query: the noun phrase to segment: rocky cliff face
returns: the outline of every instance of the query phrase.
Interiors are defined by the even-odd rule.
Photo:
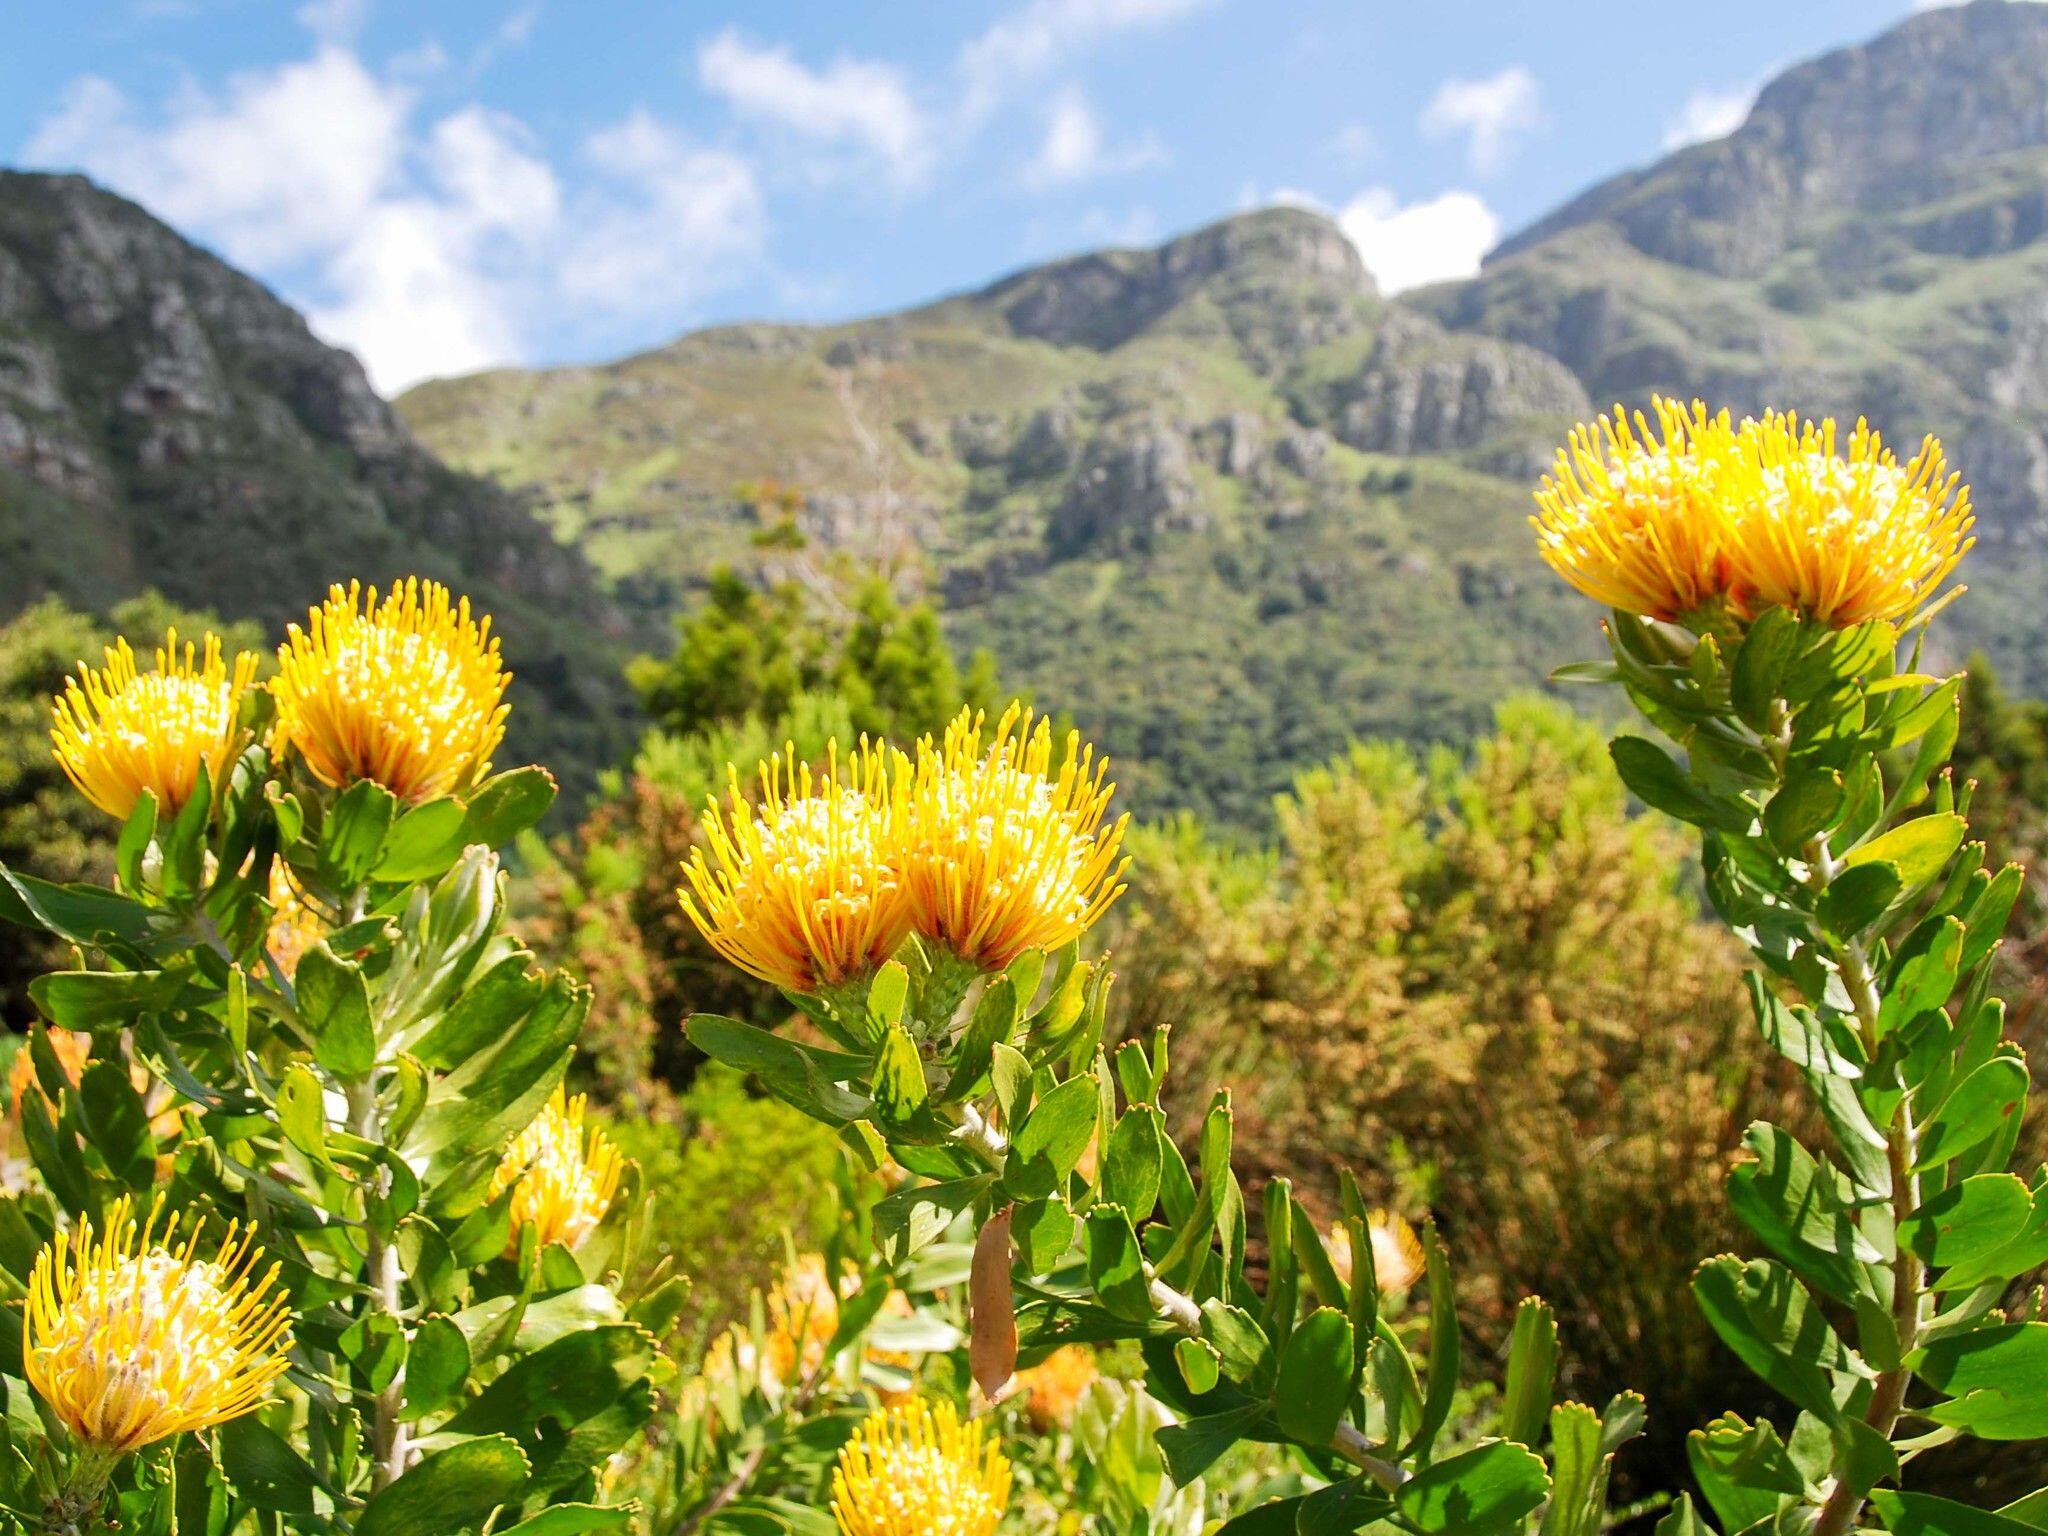
[[[1979,596],[1958,612],[1958,626],[2035,689],[2048,688],[2042,629],[2026,596],[2048,556],[2048,353],[2048,5],[1979,1],[1916,15],[1876,40],[1797,66],[1769,84],[1737,132],[1597,186],[1504,244],[1477,279],[1420,295],[1416,304],[1454,331],[1515,341],[1563,361],[1595,402],[1643,403],[1652,392],[1700,396],[1741,413],[1778,405],[1869,418],[1908,448],[1925,432],[1938,432],[1974,485],[1984,543],[2002,552],[1975,564]]]
[[[615,668],[624,622],[585,564],[502,488],[448,469],[422,448],[348,355],[320,344],[298,315],[257,284],[126,202],[79,178],[0,173],[0,617],[51,591],[95,609],[152,586],[182,602],[282,628],[338,578],[385,582],[404,571],[444,577],[499,613],[514,667],[524,674],[518,746],[551,754],[579,781],[613,752],[624,710]]]

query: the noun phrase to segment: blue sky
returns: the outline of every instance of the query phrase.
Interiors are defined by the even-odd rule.
[[[1735,125],[1758,83],[1798,58],[1874,35],[1906,15],[1912,0],[1724,0],[1708,9],[1614,0],[1046,0],[660,4],[646,0],[379,0],[68,0],[13,16],[0,57],[0,159],[16,165],[87,170],[264,279],[365,360],[381,388],[497,364],[596,360],[659,344],[683,329],[733,318],[840,318],[928,299],[1064,251],[1154,240],[1259,202],[1306,199],[1339,215],[1384,283],[1398,287],[1470,270],[1487,244],[1595,179]]]

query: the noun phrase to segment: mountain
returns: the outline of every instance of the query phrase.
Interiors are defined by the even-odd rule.
[[[1006,676],[1070,712],[1128,763],[1138,805],[1256,826],[1292,771],[1362,733],[1455,741],[1480,724],[1494,699],[1591,646],[1589,616],[1535,560],[1524,522],[1529,488],[1567,424],[1613,402],[1696,394],[1741,412],[1772,405],[1870,418],[1904,447],[1937,430],[1975,486],[1984,546],[1967,571],[1977,590],[1943,629],[1955,644],[1984,644],[2023,687],[2048,693],[2048,611],[2031,596],[2048,568],[2048,6],[1981,1],[1915,16],[1875,41],[1800,65],[1769,84],[1738,131],[1600,184],[1502,245],[1475,280],[1383,299],[1336,226],[1312,212],[1277,208],[1230,219],[1150,250],[1100,252],[1026,270],[977,292],[854,324],[721,326],[606,366],[492,373],[420,386],[399,403],[421,440],[461,467],[522,489],[637,612],[676,611],[721,560],[772,576],[839,550],[882,561],[943,591],[956,640],[994,647]],[[735,487],[770,478],[806,492],[798,557]]]
[[[1741,413],[1771,404],[1869,418],[1903,448],[1934,430],[1973,484],[1983,546],[1965,571],[1977,591],[1956,619],[2034,693],[2048,691],[2048,658],[2036,597],[2048,544],[2048,5],[1980,1],[1917,15],[1875,40],[1794,67],[1766,87],[1739,130],[1598,185],[1502,245],[1475,280],[1418,295],[1417,307],[1458,332],[1516,340],[1564,361],[1596,401],[1639,401],[1656,391],[1696,394]]]
[[[1538,657],[1581,645],[1583,626],[1526,554],[1522,474],[1588,400],[1566,367],[1515,341],[1459,334],[1378,296],[1348,241],[1323,217],[1279,208],[1228,220],[1151,251],[1112,251],[1055,263],[919,310],[841,326],[722,326],[605,367],[503,372],[420,386],[400,404],[421,439],[466,468],[534,491],[541,511],[642,609],[684,606],[714,562],[785,571],[793,561],[736,486],[770,477],[804,490],[805,555],[846,550],[926,578],[942,589],[956,640],[995,649],[1007,677],[1073,714],[1123,759],[1140,804],[1255,824],[1294,769],[1362,733],[1463,737],[1483,722],[1494,697],[1540,678]]]
[[[277,633],[339,578],[385,582],[406,571],[445,578],[497,616],[518,682],[508,754],[550,761],[575,791],[622,750],[628,706],[618,668],[631,640],[628,620],[579,554],[560,543],[514,494],[437,461],[373,391],[353,357],[317,342],[300,316],[260,286],[129,203],[77,177],[0,173],[0,620],[47,593],[96,611],[150,586],[185,604],[258,620]]]

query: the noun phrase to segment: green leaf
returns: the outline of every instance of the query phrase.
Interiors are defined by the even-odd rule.
[[[553,803],[557,793],[556,783],[544,767],[524,766],[488,779],[469,799],[459,838],[462,846],[479,845],[501,849],[523,833],[538,824]]]
[[[1272,1388],[1275,1372],[1273,1340],[1254,1317],[1244,1309],[1212,1297],[1201,1306],[1204,1337],[1217,1349],[1225,1374],[1234,1382],[1249,1386],[1255,1393],[1264,1394]]]
[[[1851,850],[1842,860],[1846,869],[1882,864],[1892,866],[1904,889],[1913,889],[1932,880],[1960,848],[1969,826],[1962,816],[1952,813],[1934,813],[1912,819]]]
[[[1508,1349],[1501,1400],[1500,1431],[1502,1438],[1534,1446],[1550,1410],[1559,1356],[1558,1333],[1554,1312],[1540,1298],[1526,1297],[1517,1308]]]
[[[446,1316],[434,1315],[423,1319],[408,1344],[405,1373],[405,1406],[408,1417],[426,1417],[440,1413],[458,1399],[472,1367],[469,1345],[460,1328]]]
[[[1954,1399],[1921,1411],[1925,1416],[1990,1440],[2021,1440],[2048,1437],[2048,1323],[2030,1322],[1995,1325],[1943,1337],[1917,1350],[1907,1362],[1921,1379]]]
[[[802,1111],[835,1127],[866,1116],[871,1107],[869,1101],[841,1086],[864,1075],[865,1062],[859,1057],[806,1047],[750,1024],[710,1014],[695,1014],[686,1021],[685,1030],[691,1042],[713,1058],[757,1077],[765,1088]]]
[[[111,1059],[91,1062],[82,1074],[79,1089],[80,1108],[89,1139],[115,1177],[137,1191],[148,1189],[154,1178],[155,1145],[145,1103],[134,1087],[124,1065]]]
[[[1355,1357],[1352,1327],[1344,1314],[1331,1307],[1317,1308],[1293,1330],[1280,1357],[1274,1395],[1275,1415],[1281,1430],[1305,1446],[1321,1449],[1329,1446],[1344,1415],[1351,1392]]]
[[[1162,1427],[1156,1433],[1156,1440],[1169,1473],[1176,1484],[1184,1488],[1208,1469],[1216,1460],[1243,1440],[1256,1438],[1267,1411],[1263,1403],[1255,1403],[1217,1414],[1197,1417]]]
[[[437,1433],[463,1435],[507,1434],[518,1441],[532,1464],[530,1495],[550,1493],[575,1483],[580,1476],[629,1442],[653,1410],[648,1372],[654,1356],[651,1338],[635,1325],[621,1324],[582,1329],[517,1361]]]
[[[1793,1461],[1776,1429],[1765,1420],[1752,1425],[1729,1413],[1688,1436],[1688,1456],[1697,1484],[1727,1531],[1740,1531],[1772,1517],[1784,1502],[1804,1499],[1807,1482]]]
[[[1715,1536],[1710,1527],[1697,1516],[1689,1494],[1680,1493],[1676,1501],[1656,1526],[1652,1536]]]
[[[1174,1345],[1175,1360],[1187,1389],[1195,1396],[1204,1396],[1215,1389],[1220,1379],[1221,1356],[1215,1347],[1206,1340],[1194,1338],[1181,1338]]]
[[[1996,1513],[1932,1495],[1880,1490],[1870,1496],[1893,1536],[2039,1536],[2039,1527]]]
[[[1772,992],[1764,975],[1753,970],[1744,974],[1754,1014],[1763,1037],[1773,1048],[1806,1071],[1844,1078],[1860,1078],[1864,1072],[1859,1060],[1847,1053],[1854,1045],[1838,1038],[1821,1018],[1805,1006],[1788,1006]]]
[[[463,848],[460,836],[465,820],[465,809],[454,799],[444,798],[416,806],[397,818],[385,839],[373,875],[376,880],[389,883],[403,883],[438,877],[451,867]]]
[[[939,1238],[962,1212],[970,1208],[994,1182],[994,1174],[982,1174],[963,1179],[905,1186],[896,1190],[876,1203],[873,1215],[877,1244],[892,1264],[902,1264]]]
[[[1542,1504],[1551,1484],[1542,1460],[1522,1445],[1507,1441],[1497,1441],[1429,1465],[1400,1487],[1396,1495],[1397,1510],[1407,1523],[1427,1536],[1486,1536],[1506,1529]]]
[[[1127,1213],[1115,1206],[1097,1205],[1087,1213],[1086,1236],[1089,1281],[1096,1296],[1111,1314],[1132,1321],[1148,1321],[1153,1315],[1143,1257]]]
[[[1133,1213],[1140,1222],[1150,1217],[1157,1205],[1163,1162],[1163,1145],[1166,1138],[1164,1114],[1155,1108],[1142,1105],[1125,1113],[1116,1123],[1102,1164],[1101,1197]]]
[[[1728,1254],[1705,1261],[1694,1274],[1693,1289],[1712,1328],[1744,1364],[1790,1400],[1832,1425],[1841,1416],[1834,1400],[1830,1371],[1845,1371],[1866,1377],[1871,1373],[1840,1342],[1790,1271],[1766,1259],[1746,1263]]]
[[[344,791],[328,810],[321,831],[319,855],[322,883],[345,889],[363,883],[375,866],[396,811],[396,798],[375,782],[361,779]]]
[[[1610,754],[1625,785],[1643,803],[1687,823],[1707,829],[1740,834],[1749,830],[1754,814],[1738,800],[1710,790],[1699,784],[1670,754],[1646,739],[1634,736],[1618,736],[1610,744]]]
[[[314,1056],[321,1066],[338,1076],[350,1078],[365,1076],[375,1065],[376,1047],[367,983],[359,966],[338,959],[323,939],[304,952],[293,979],[300,1011],[314,1032]]]
[[[1402,1452],[1403,1459],[1418,1452],[1426,1454],[1436,1434],[1448,1420],[1457,1390],[1461,1355],[1455,1293],[1447,1259],[1433,1224],[1424,1223],[1421,1234],[1426,1258],[1429,1296],[1429,1336],[1425,1392],[1420,1424]],[[1362,1272],[1355,1272],[1354,1279],[1364,1284]],[[1369,1238],[1363,1250],[1369,1252]]]
[[[1922,1130],[1914,1171],[1923,1171],[1940,1166],[2001,1132],[2010,1118],[2023,1113],[2030,1078],[2024,1063],[2010,1056],[2000,1056],[1978,1068],[1957,1085]]]
[[[1589,1507],[1595,1488],[1603,1485],[1600,1420],[1590,1407],[1579,1403],[1564,1403],[1550,1415],[1551,1437],[1552,1490],[1539,1528],[1540,1536],[1597,1536],[1602,1512]]]
[[[1827,1295],[1845,1303],[1872,1288],[1865,1266],[1880,1264],[1884,1256],[1862,1236],[1845,1204],[1839,1177],[1832,1168],[1817,1162],[1786,1130],[1759,1121],[1746,1131],[1743,1142],[1753,1159],[1737,1166],[1727,1176],[1727,1195],[1732,1211],[1780,1258]]]
[[[28,985],[29,996],[41,1013],[55,1025],[78,1032],[132,1024],[140,1014],[157,1011],[169,1005],[184,985],[179,975],[157,971],[129,971],[109,972],[57,971],[37,977]]]
[[[158,805],[154,792],[145,787],[140,791],[137,803],[123,826],[116,846],[116,867],[123,887],[132,891],[140,890],[143,884],[143,862],[145,853],[156,832]]]
[[[602,1506],[587,1504],[556,1504],[497,1532],[494,1536],[583,1536],[588,1533],[630,1529],[637,1511],[636,1505]]]
[[[497,1507],[518,1499],[528,1477],[528,1459],[509,1437],[495,1435],[467,1441],[429,1454],[370,1500],[354,1526],[356,1536],[442,1536],[481,1524]]]
[[[1072,1248],[1077,1225],[1074,1214],[1060,1197],[1054,1196],[1045,1200],[1018,1203],[1013,1219],[1013,1240],[1024,1261],[1027,1274],[1044,1274],[1058,1265]]]
[[[2032,1194],[2021,1180],[2006,1173],[1975,1176],[1929,1197],[1899,1228],[1900,1240],[1930,1266],[1940,1268],[1977,1261],[2000,1250],[2020,1234],[2033,1213]]]
[[[886,1027],[874,1065],[870,1085],[876,1118],[886,1126],[897,1127],[908,1123],[927,1102],[928,1091],[922,1058],[916,1045],[906,1030],[899,1024]]]
[[[1078,1163],[1097,1127],[1098,1091],[1093,1077],[1078,1077],[1061,1084],[1036,1105],[1014,1135],[1003,1177],[1005,1187],[1019,1199],[1043,1199],[1060,1189]]]
[[[240,1499],[259,1509],[299,1515],[312,1515],[319,1481],[309,1464],[275,1431],[262,1423],[254,1414],[246,1414],[223,1424],[217,1432],[217,1447],[222,1475]]]
[[[1805,640],[1798,617],[1786,608],[1767,608],[1751,624],[1733,658],[1730,683],[1731,703],[1744,721],[1760,732],[1769,728],[1772,705],[1781,695],[1786,672]]]
[[[1816,914],[1822,923],[1835,934],[1845,938],[1855,937],[1885,913],[1904,888],[1897,868],[1888,864],[1865,864],[1844,870],[1833,879],[1817,903]]]
[[[1781,854],[1799,855],[1808,841],[1833,825],[1844,806],[1846,796],[1840,773],[1816,764],[1797,769],[1765,806],[1762,820],[1767,833]]]

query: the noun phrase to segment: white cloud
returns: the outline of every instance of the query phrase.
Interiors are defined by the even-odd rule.
[[[307,0],[296,13],[297,19],[323,41],[345,43],[354,39],[361,29],[369,11],[369,0]]]
[[[675,323],[702,294],[738,275],[738,258],[759,248],[767,224],[751,166],[733,152],[699,147],[643,112],[589,138],[587,164],[568,186],[519,120],[469,104],[428,121],[406,73],[372,74],[349,48],[322,41],[309,58],[234,77],[217,92],[187,87],[150,112],[103,79],[79,79],[32,136],[25,155],[31,163],[83,169],[278,285],[305,309],[319,334],[358,353],[378,388],[391,393],[427,376],[522,360],[544,322],[571,332],[624,318]]]
[[[1054,99],[1041,147],[1023,171],[1026,185],[1040,190],[1099,177],[1132,172],[1162,163],[1166,157],[1161,146],[1149,135],[1123,146],[1108,145],[1099,121],[1085,96],[1077,89],[1069,87]]]
[[[1328,145],[1329,151],[1340,160],[1355,164],[1371,158],[1377,151],[1377,140],[1371,129],[1363,123],[1353,122],[1344,125],[1333,134]]]
[[[643,110],[587,138],[585,157],[614,184],[593,194],[574,219],[581,233],[566,253],[559,277],[570,300],[623,314],[684,303],[712,281],[727,261],[757,249],[767,227],[758,185],[749,164],[729,151],[700,147]]]
[[[345,242],[398,175],[410,102],[407,91],[374,78],[348,50],[324,44],[308,59],[237,76],[218,95],[191,88],[178,92],[159,121],[145,120],[116,86],[92,76],[73,82],[55,113],[32,134],[25,156],[34,163],[82,167],[121,188],[173,223],[204,231],[241,264],[260,266]]]
[[[1661,143],[1663,150],[1670,151],[1697,143],[1723,138],[1740,127],[1756,100],[1757,89],[1751,86],[1726,89],[1702,88],[1693,92],[1667,123]]]
[[[1440,85],[1419,117],[1422,130],[1429,137],[1465,137],[1469,165],[1483,175],[1503,170],[1521,137],[1542,123],[1539,84],[1525,65],[1513,64],[1486,78],[1447,80]]]
[[[997,21],[963,48],[959,61],[966,88],[964,111],[971,121],[985,116],[1001,100],[1032,78],[1042,76],[1078,52],[1120,33],[1168,25],[1206,6],[1212,0],[1029,0],[1022,7]]]
[[[1499,217],[1477,194],[1457,189],[1404,207],[1390,190],[1375,188],[1362,193],[1337,213],[1338,224],[1351,240],[1382,291],[1391,294],[1430,283],[1475,275],[1485,254],[1498,240],[1501,228]]]
[[[880,161],[899,182],[916,182],[928,167],[931,154],[930,134],[902,73],[892,65],[843,57],[821,70],[803,65],[785,47],[755,45],[730,27],[701,46],[697,61],[700,84],[725,99],[740,116],[770,125],[817,144],[849,148]]]

